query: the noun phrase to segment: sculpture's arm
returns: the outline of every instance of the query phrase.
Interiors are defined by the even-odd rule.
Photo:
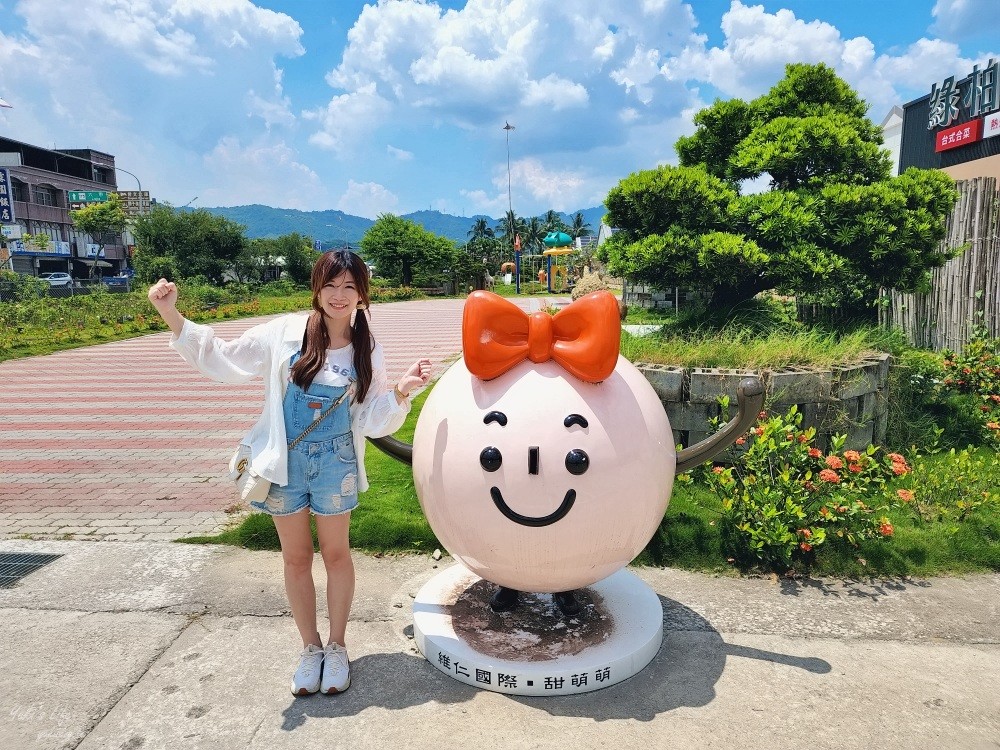
[[[760,379],[755,377],[742,379],[737,390],[739,412],[735,419],[730,420],[722,429],[708,438],[678,452],[676,457],[677,463],[676,470],[678,474],[689,470],[700,464],[710,460],[730,446],[737,438],[746,432],[753,423],[763,406],[765,389]]]
[[[405,464],[412,465],[412,456],[413,446],[407,443],[398,440],[390,436],[376,438],[368,438],[369,442],[391,457]]]

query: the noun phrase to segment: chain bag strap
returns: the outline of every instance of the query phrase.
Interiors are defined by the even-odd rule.
[[[354,381],[351,381],[350,385],[340,397],[332,404],[323,411],[320,416],[313,421],[302,433],[289,444],[288,449],[292,449],[312,431],[325,417],[336,409],[354,390]]]

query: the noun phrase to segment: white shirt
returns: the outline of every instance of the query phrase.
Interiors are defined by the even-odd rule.
[[[170,344],[189,364],[211,379],[227,383],[246,383],[258,376],[264,379],[264,406],[260,417],[241,442],[251,447],[251,468],[262,477],[281,486],[287,485],[287,444],[282,406],[288,379],[290,358],[300,348],[308,313],[286,315],[253,327],[232,342],[218,339],[211,327],[185,320],[180,334],[172,338]],[[372,381],[363,404],[351,403],[351,426],[358,461],[359,493],[368,490],[368,483],[364,465],[365,437],[379,437],[391,434],[400,428],[410,408],[409,401],[398,403],[388,382],[382,347],[376,342],[372,354]]]
[[[336,349],[328,349],[323,368],[317,373],[312,382],[316,384],[338,387],[347,386],[355,375],[353,371],[353,345],[349,344],[347,346]]]

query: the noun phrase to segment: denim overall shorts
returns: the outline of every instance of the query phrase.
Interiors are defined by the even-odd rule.
[[[358,505],[358,468],[353,435],[351,429],[348,397],[288,453],[288,484],[283,487],[273,483],[265,501],[250,503],[253,508],[275,516],[293,514],[307,508],[317,515],[338,515],[351,512]],[[312,383],[306,391],[290,381],[283,402],[283,409],[286,437],[290,445],[328,407],[344,393],[347,388]],[[291,359],[293,365],[298,354]]]

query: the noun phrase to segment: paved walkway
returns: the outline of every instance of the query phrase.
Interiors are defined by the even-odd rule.
[[[54,354],[0,363],[3,400],[0,415],[0,536],[128,541],[172,540],[182,536],[217,532],[240,511],[231,483],[225,477],[225,464],[235,445],[261,411],[263,393],[259,383],[240,386],[213,383],[196,373],[168,346],[169,332]],[[439,376],[460,352],[463,299],[416,300],[372,306],[372,331],[386,351],[390,382],[419,357],[428,356],[434,364],[433,377]],[[233,338],[268,317],[218,323],[215,328],[223,338]],[[525,310],[538,309],[550,300],[530,298],[518,301]]]

